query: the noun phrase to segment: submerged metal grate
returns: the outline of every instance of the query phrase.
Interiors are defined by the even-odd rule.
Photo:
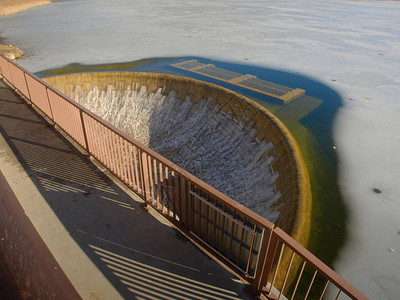
[[[295,99],[305,94],[305,90],[297,88],[292,88],[268,81],[260,79],[253,75],[247,74],[243,74],[220,68],[212,64],[205,64],[201,63],[196,60],[189,60],[174,64],[171,65],[171,66],[189,71],[234,84],[278,99],[286,103]]]

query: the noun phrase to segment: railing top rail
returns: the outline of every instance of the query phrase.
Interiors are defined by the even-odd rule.
[[[6,57],[2,56],[6,60],[19,68],[30,76],[31,76],[57,95],[63,98],[97,121],[102,124],[133,145],[162,163],[175,172],[180,174],[200,188],[206,190],[220,201],[222,201],[232,208],[243,213],[247,219],[251,219],[255,223],[260,226],[269,229],[273,229],[274,224],[226,195],[211,186],[175,164],[140,142],[134,139],[110,123],[104,120],[80,104],[57,90],[53,87],[27,70]]]
[[[343,278],[325,264],[310,252],[281,229],[277,227],[274,230],[273,234],[277,235],[282,242],[294,251],[298,255],[308,263],[318,270],[319,273],[323,274],[326,278],[337,286],[350,297],[354,299],[366,300],[369,299],[359,291]]]
[[[220,201],[224,202],[231,207],[243,213],[248,218],[249,218],[258,225],[269,229],[273,229],[274,225],[273,223],[257,214],[251,210],[219,191],[193,175],[159,154],[150,148],[129,136],[121,130],[110,123],[102,119],[84,107],[68,97],[59,93],[57,93],[70,102],[80,108],[83,112],[99,122],[133,145],[140,149],[144,152],[168,167],[168,168],[189,180],[201,189],[205,190]],[[47,85],[47,87],[53,91],[55,91],[53,87]]]

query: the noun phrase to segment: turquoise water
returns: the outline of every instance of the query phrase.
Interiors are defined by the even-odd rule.
[[[345,241],[346,235],[346,209],[337,184],[338,169],[332,134],[332,129],[335,116],[342,103],[340,96],[333,90],[327,86],[311,78],[298,74],[290,73],[274,69],[249,65],[218,61],[197,57],[181,57],[177,58],[155,58],[132,62],[104,65],[82,65],[76,64],[68,65],[58,69],[41,71],[36,74],[41,77],[50,75],[92,71],[110,71],[114,70],[123,71],[148,72],[165,73],[193,78],[216,84],[232,90],[248,97],[267,108],[279,118],[289,129],[297,141],[302,151],[309,171],[312,190],[313,199],[310,241],[308,247],[314,254],[326,263],[331,266]],[[285,105],[274,98],[233,84],[171,66],[177,62],[194,59],[205,64],[212,64],[217,67],[243,74],[250,74],[262,79],[290,87],[304,89],[307,94]]]

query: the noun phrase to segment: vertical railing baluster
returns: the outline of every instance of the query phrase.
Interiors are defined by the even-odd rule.
[[[271,282],[271,286],[269,291],[269,295],[271,296],[273,292],[274,284],[277,276],[279,272],[279,269],[283,254],[285,248],[285,244],[282,243],[281,249],[278,261],[276,265],[276,267],[273,278]]]
[[[307,299],[308,297],[314,282],[315,278],[317,274],[317,270],[316,269],[313,275],[313,277],[310,284],[305,297],[304,299]]]
[[[89,154],[93,156],[92,147],[93,149],[93,134],[91,118],[87,115],[85,113],[84,117],[85,121],[84,127],[85,126],[87,141],[87,150]]]
[[[230,236],[231,234],[230,239],[229,246],[228,257],[230,259],[231,259],[232,253],[233,239],[234,235],[235,223],[236,222],[232,221],[235,220],[236,215],[236,211],[234,211],[233,214],[233,219],[231,222],[232,222]]]
[[[150,200],[149,189],[148,173],[147,162],[147,154],[143,151],[139,149],[139,155],[140,161],[139,159],[141,172],[142,182],[142,186],[144,199],[146,203],[147,204],[148,204]]]
[[[223,253],[224,240],[225,236],[224,232],[225,230],[225,216],[226,215],[222,214],[221,226],[220,247],[220,253]],[[226,205],[224,204],[223,204],[222,210],[224,213],[226,209]]]
[[[327,280],[323,290],[319,299],[320,300],[322,300],[324,295],[325,295],[325,293],[327,289],[328,285],[330,282],[331,281]]]
[[[99,156],[100,148],[98,134],[98,128],[99,124],[96,120],[92,119],[93,141],[93,150],[92,148],[93,156],[97,158],[96,159],[100,160]]]
[[[125,152],[125,145],[124,147],[125,140],[124,138],[120,136],[119,143],[120,150],[121,156],[122,173],[121,176],[123,182],[126,183],[128,182],[127,167],[127,162],[126,160],[127,156]]]
[[[245,230],[243,226],[241,232],[241,234],[240,242],[239,246],[237,262],[236,264],[239,266],[240,264],[241,257],[243,246],[243,242]],[[243,224],[244,226],[246,222],[246,218],[244,217],[243,217]]]
[[[265,262],[264,266],[260,275],[256,275],[260,277],[260,282],[258,288],[258,289],[262,289],[267,283],[269,277],[271,273],[276,252],[279,240],[278,238],[272,229],[271,230],[270,235],[270,239],[268,247],[266,251],[265,250],[266,255]],[[272,290],[272,286],[271,284],[270,291],[271,292]]]
[[[158,180],[158,176],[157,167],[158,163],[157,160],[154,159],[153,162],[154,186],[155,192],[154,199],[156,203],[156,205],[155,205],[158,210],[159,207],[160,197],[159,193],[160,181]]]
[[[87,134],[86,129],[87,131],[83,115],[83,111],[81,110],[79,110],[80,115],[81,125],[83,133],[84,140],[85,144],[83,148],[89,153],[90,156],[90,151],[88,143]]]
[[[119,172],[119,165],[118,152],[117,143],[116,141],[118,136],[117,135],[114,131],[110,131],[110,140],[113,157],[114,173],[118,178]]]
[[[175,185],[176,173],[173,171],[171,171],[171,198],[170,198],[172,202],[171,205],[172,211],[172,215],[175,220],[176,214],[176,206],[175,202],[176,200]],[[169,211],[168,216],[170,216],[170,212]]]
[[[161,162],[158,162],[158,168],[159,184],[160,202],[159,204],[161,205],[161,212],[164,213],[163,210],[163,204],[162,204],[164,201],[164,187],[163,166]]]
[[[202,201],[199,199],[197,199],[198,203],[198,208],[197,206],[198,214],[198,225],[197,223],[198,231],[198,235],[201,239],[202,233],[202,225],[201,227],[202,219]],[[199,195],[201,198],[201,191],[199,187]]]
[[[207,194],[207,205],[205,205],[206,212],[205,219],[205,240],[208,245],[209,242],[209,213],[210,207],[209,205],[210,201],[210,196],[208,192]]]
[[[303,261],[303,262],[300,273],[299,273],[298,277],[294,290],[292,294],[291,300],[293,300],[297,291],[297,289],[299,285],[300,281],[302,277],[303,272],[306,264],[306,261]]]
[[[114,170],[116,176],[119,177],[119,161],[118,154],[117,139],[118,137],[116,133],[112,131],[111,132],[111,143],[113,152]]]
[[[103,134],[105,139],[106,145],[106,154],[107,158],[106,163],[108,167],[109,170],[113,170],[112,153],[112,151],[110,143],[110,137],[109,130],[108,128],[104,126],[103,129]]]
[[[31,97],[30,86],[29,88],[28,82],[26,76],[27,75],[24,71],[23,76],[24,74],[25,83],[27,88],[29,101],[32,102]]]
[[[169,171],[166,167],[165,170],[165,184],[164,182],[165,190],[165,195],[166,193],[165,202],[163,199],[162,204],[162,210],[164,214],[165,209],[167,212],[166,206],[168,206],[169,196],[170,198],[169,185]]]
[[[170,177],[168,174],[168,177],[166,181],[167,191],[167,195],[168,195],[165,202],[165,214],[169,215],[170,209],[170,200],[172,196],[171,191],[172,188],[171,187],[173,179],[173,173],[171,170]]]
[[[49,94],[49,90],[46,86],[46,89],[47,101],[49,108],[50,112],[50,116],[48,116],[53,122],[57,123],[57,121],[55,120],[52,107]]]
[[[215,206],[214,210],[213,223],[212,240],[212,245],[215,249],[216,245],[216,233],[217,227],[216,229],[217,217],[217,209],[216,211],[217,205],[217,201],[215,197],[214,199],[214,206]]]
[[[117,134],[115,134],[115,148],[117,152],[118,160],[117,167],[118,165],[118,173],[117,173],[119,178],[123,180],[123,164],[121,152],[121,141],[120,143],[121,137]]]
[[[182,184],[181,182],[182,178],[180,174],[178,172],[177,174],[177,189],[176,198],[178,199],[179,207],[179,212],[178,210],[179,215],[179,219],[182,223],[182,214],[183,216],[182,207]],[[177,219],[175,215],[174,217],[175,221]]]
[[[191,219],[191,231],[194,232],[195,232],[195,199],[192,192],[191,194],[190,192],[190,199],[191,215],[190,213]],[[191,189],[190,189],[193,193],[194,187],[193,183],[192,182]]]
[[[147,166],[149,183],[148,190],[150,198],[149,199],[151,205],[153,205],[155,196],[154,195],[154,189],[152,171],[152,167],[151,169],[152,163],[152,156],[148,155],[147,156],[147,160],[146,162]]]
[[[96,122],[96,133],[97,149],[97,159],[102,163],[104,163],[104,150],[103,141],[103,137],[101,134],[102,123]]]
[[[278,296],[278,300],[280,300],[282,295],[284,291],[285,286],[289,275],[292,264],[295,254],[294,250],[293,253],[292,253],[290,261],[287,269],[286,272],[283,284],[281,288],[280,292]]]
[[[257,226],[255,223],[253,226],[253,230],[252,232],[250,245],[249,249],[249,253],[246,266],[246,275],[247,273],[248,275],[251,264],[252,256],[253,255],[252,253],[254,245],[255,237]]]
[[[117,174],[116,171],[117,170],[116,165],[117,164],[116,159],[115,149],[114,142],[114,132],[110,130],[107,130],[108,136],[107,141],[108,139],[109,148],[110,160],[111,164],[110,165],[110,169],[115,176]]]
[[[130,143],[125,140],[124,139],[126,157],[127,161],[126,162],[127,166],[128,178],[128,186],[132,189],[134,189],[132,175],[133,170],[132,163],[132,158],[131,151],[130,147],[131,147]]]
[[[185,228],[188,229],[189,229],[189,200],[190,202],[189,195],[189,182],[186,178],[184,181],[185,197],[184,201],[185,203]]]
[[[139,174],[141,172],[138,168],[138,160],[140,160],[140,158],[137,150],[135,145],[133,145],[133,158],[134,166],[135,182],[138,192],[144,193],[143,192],[143,190],[141,186],[140,179],[141,178]]]

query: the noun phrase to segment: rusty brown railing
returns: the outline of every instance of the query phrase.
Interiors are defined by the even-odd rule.
[[[316,293],[321,300],[329,285],[338,290],[336,298],[342,293],[352,299],[367,299],[366,297],[279,228],[274,228],[274,224],[223,194],[134,139],[59,92],[26,70],[7,58],[0,56],[0,71],[4,79],[73,139],[90,154],[150,205],[169,220],[201,248],[212,255],[249,283],[253,292],[274,299],[284,296],[292,299],[299,296],[316,298]],[[281,259],[285,247],[293,252],[290,261],[284,267]],[[293,262],[303,260],[300,271],[293,267]],[[312,279],[307,275],[312,268]]]

